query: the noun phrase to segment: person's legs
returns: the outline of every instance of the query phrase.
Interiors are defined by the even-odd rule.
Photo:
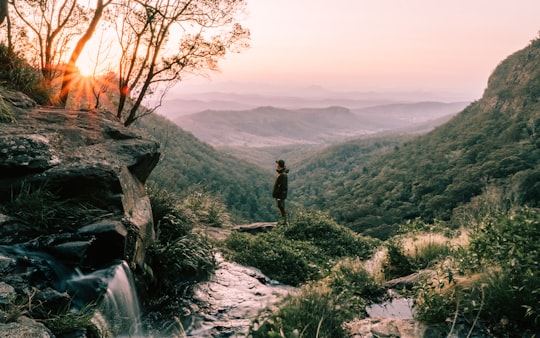
[[[283,199],[276,199],[277,205],[278,208],[280,212],[282,217],[284,218],[286,217],[285,204],[285,200]]]

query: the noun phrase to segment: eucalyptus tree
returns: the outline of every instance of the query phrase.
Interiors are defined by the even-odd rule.
[[[104,13],[105,8],[112,3],[112,0],[97,0],[95,8],[93,11],[92,17],[85,29],[83,33],[79,38],[64,68],[63,76],[57,104],[65,108],[74,75],[77,71],[76,63],[81,53],[85,46],[92,37]]]
[[[248,47],[249,31],[240,25],[236,19],[245,9],[245,0],[134,0],[125,2],[119,10],[116,30],[120,47],[118,74],[119,101],[116,116],[128,126],[141,117],[154,112],[169,89],[181,80],[184,75],[190,74],[205,75],[209,71],[218,70],[218,61],[230,51],[235,52]]]
[[[63,73],[66,54],[70,52],[72,40],[84,32],[84,27],[88,21],[87,10],[75,0],[27,0],[25,1],[15,1],[11,2],[13,8],[18,20],[23,23],[18,35],[20,44],[19,49],[23,51],[29,62],[36,65],[40,70],[45,80],[51,83]]]

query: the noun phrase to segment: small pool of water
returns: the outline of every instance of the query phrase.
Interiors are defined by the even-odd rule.
[[[390,300],[379,304],[373,304],[365,308],[369,317],[374,318],[406,319],[412,319],[414,314],[413,300],[404,298],[394,298]]]

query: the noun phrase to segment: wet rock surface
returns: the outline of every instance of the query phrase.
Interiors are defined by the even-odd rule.
[[[209,281],[200,284],[195,287],[193,301],[199,305],[199,311],[191,317],[191,324],[186,329],[188,336],[199,337],[238,337],[247,336],[251,321],[263,311],[274,309],[284,297],[295,290],[295,288],[277,283],[269,279],[258,270],[253,268],[242,266],[238,264],[224,260],[221,254],[216,255],[219,266],[214,275]]]

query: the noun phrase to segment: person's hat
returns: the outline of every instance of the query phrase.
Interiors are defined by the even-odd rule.
[[[284,160],[277,160],[276,162],[281,168],[285,168],[285,164]]]

